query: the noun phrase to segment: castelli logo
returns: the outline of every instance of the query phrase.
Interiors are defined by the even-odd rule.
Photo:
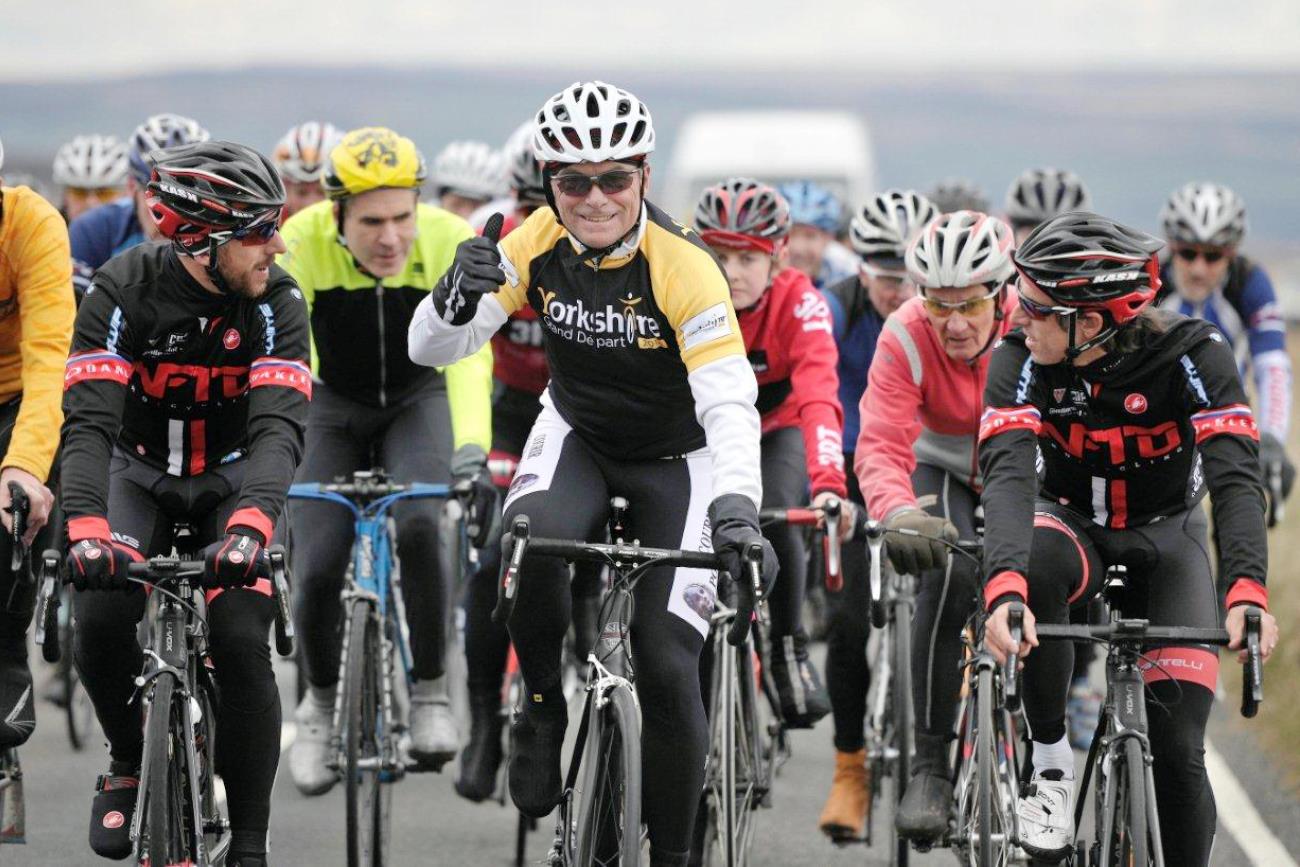
[[[96,547],[90,547],[85,551],[85,555],[88,560],[93,560],[98,559],[101,555],[100,549]]]
[[[232,551],[228,554],[228,558],[231,563],[238,564],[242,563],[244,559],[243,552],[237,551]]]
[[[241,339],[239,332],[233,328],[229,328],[225,333],[223,337],[223,344],[227,350],[235,350],[240,344]]]
[[[119,811],[112,811],[105,814],[102,820],[103,827],[107,829],[116,829],[122,827],[125,822],[125,818],[123,813]]]
[[[1140,414],[1146,411],[1148,404],[1147,399],[1141,393],[1131,393],[1125,399],[1124,406],[1127,411],[1132,414]]]

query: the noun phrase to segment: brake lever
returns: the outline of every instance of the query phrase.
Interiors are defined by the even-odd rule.
[[[1260,645],[1262,626],[1262,618],[1259,609],[1251,607],[1245,614],[1245,631],[1247,659],[1243,667],[1243,688],[1241,712],[1243,717],[1252,718],[1258,713],[1258,709],[1263,700],[1262,689],[1262,657]]]
[[[837,498],[831,497],[821,506],[823,514],[823,543],[826,571],[826,588],[833,592],[839,592],[843,586],[843,578],[841,570],[841,541],[839,533],[840,518],[845,505]]]
[[[17,482],[9,481],[8,488],[11,498],[11,504],[5,509],[12,516],[11,527],[11,556],[10,571],[18,575],[27,554],[24,538],[27,529],[30,501],[24,489]]]
[[[869,518],[864,525],[870,556],[869,581],[871,601],[878,604],[882,598],[882,580],[881,563],[884,551],[884,538],[886,530],[885,526],[882,522]]]
[[[1003,686],[1004,698],[1007,710],[1015,712],[1020,706],[1018,662],[1018,649],[1023,637],[1024,604],[1019,602],[1012,602],[1008,611],[1008,626],[1011,637],[1017,650],[1009,653],[1003,666]]]

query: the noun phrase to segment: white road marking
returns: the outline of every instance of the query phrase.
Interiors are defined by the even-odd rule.
[[[1229,832],[1251,863],[1263,867],[1297,867],[1296,862],[1284,846],[1271,831],[1255,809],[1247,793],[1233,774],[1227,762],[1207,738],[1205,745],[1205,762],[1217,806],[1218,819]]]

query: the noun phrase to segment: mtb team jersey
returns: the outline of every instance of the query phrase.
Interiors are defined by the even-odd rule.
[[[308,329],[305,302],[290,275],[272,265],[266,292],[255,300],[209,293],[187,272],[168,243],[138,245],[100,268],[78,312],[72,353],[66,364],[64,445],[61,487],[71,540],[106,537],[108,468],[115,445],[173,477],[197,476],[214,467],[240,459],[248,461],[244,482],[230,523],[253,528],[269,540],[302,452],[303,434],[312,385],[308,363]]]
[[[498,244],[507,280],[498,292],[483,297],[471,322],[457,327],[441,319],[430,298],[423,301],[408,333],[411,358],[432,364],[461,356],[487,341],[520,307],[531,306],[542,323],[550,381],[543,398],[590,448],[613,459],[638,460],[684,455],[707,445],[714,456],[712,487],[717,494],[742,493],[758,504],[761,500],[755,379],[747,361],[726,278],[712,254],[696,234],[647,201],[635,231],[614,250],[597,258],[568,235],[550,208],[539,209]]]
[[[989,601],[1007,592],[1024,595],[1036,495],[1058,502],[1100,527],[1118,530],[1150,524],[1188,511],[1210,492],[1222,574],[1233,582],[1227,599],[1264,599],[1267,547],[1262,512],[1264,501],[1258,461],[1258,433],[1227,341],[1213,324],[1157,310],[1154,327],[1146,328],[1143,347],[1133,352],[1108,355],[1084,367],[1034,364],[1021,332],[1011,332],[994,351],[980,433],[980,463],[989,484],[983,495],[986,525],[985,574],[993,577],[985,589]]]
[[[757,407],[761,417],[763,435],[782,428],[798,428],[802,431],[805,461],[812,494],[831,492],[842,498],[846,496],[841,435],[843,414],[838,402],[836,371],[837,354],[827,302],[803,272],[785,267],[755,305],[737,314],[750,362],[758,383]]]
[[[440,371],[412,363],[402,339],[421,300],[425,298],[451,263],[458,242],[474,235],[468,223],[447,211],[422,203],[416,206],[417,235],[401,273],[380,279],[364,271],[339,239],[333,203],[325,200],[302,210],[286,222],[281,232],[288,250],[278,260],[298,284],[306,300],[311,324],[313,373],[322,382],[341,395],[361,405],[382,408],[401,403],[444,381],[452,415],[455,447],[470,441],[490,449],[491,347]]]
[[[1285,344],[1286,325],[1271,281],[1263,269],[1244,257],[1238,256],[1230,263],[1225,284],[1199,303],[1188,302],[1177,293],[1172,266],[1166,264],[1160,276],[1165,288],[1161,295],[1160,305],[1187,316],[1204,319],[1216,325],[1234,351],[1242,377],[1247,376],[1247,367],[1253,372],[1257,399],[1256,418],[1260,431],[1274,435],[1284,444],[1287,440],[1292,396],[1291,365]]]
[[[42,481],[48,478],[58,443],[53,433],[62,423],[60,373],[67,355],[75,310],[67,233],[59,211],[28,187],[0,187],[0,405],[22,398],[2,464],[23,469]]]
[[[868,374],[885,320],[873,307],[858,276],[854,275],[834,284],[823,292],[832,315],[833,333],[838,349],[837,375],[840,402],[844,417],[842,442],[846,454],[852,454],[858,440],[860,429],[860,401],[867,387]]]
[[[93,208],[72,221],[68,227],[76,293],[79,299],[89,286],[96,270],[113,257],[143,242],[145,237],[137,216],[133,197],[126,196]]]
[[[946,471],[967,487],[979,490],[981,480],[977,458],[977,440],[991,353],[985,351],[969,363],[948,357],[919,297],[908,300],[886,320],[870,368],[867,388],[860,401],[861,427],[855,451],[856,469],[870,516],[883,521],[900,509],[919,506],[911,478],[919,461]],[[1005,299],[1002,320],[993,324],[1000,333],[1009,327],[1015,299]]]

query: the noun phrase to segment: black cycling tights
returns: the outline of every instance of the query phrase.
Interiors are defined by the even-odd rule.
[[[281,709],[270,658],[269,631],[275,612],[274,600],[258,591],[240,588],[221,591],[208,605],[210,651],[218,691],[216,772],[224,778],[232,829],[246,850],[264,844],[269,821],[271,792],[279,759]],[[146,613],[146,593],[138,587],[128,592],[87,591],[74,593],[76,624],[74,659],[116,761],[139,765],[143,753],[142,711],[133,680],[142,669],[142,652],[137,640],[136,625]],[[192,520],[202,544],[215,540],[235,506],[243,473],[242,460],[190,479],[174,478],[118,451],[111,467],[108,518],[116,536],[133,540],[146,556],[169,552],[173,520]]]
[[[841,568],[843,583],[841,590],[827,595],[830,608],[827,638],[826,679],[833,716],[835,749],[842,752],[854,752],[864,748],[866,701],[870,680],[866,649],[869,631],[868,547],[859,539],[842,547]],[[849,499],[861,509],[863,501],[856,476],[850,472],[848,476]],[[845,466],[853,467],[852,454],[845,454]]]
[[[1145,527],[1112,531],[1092,524],[1058,504],[1038,502],[1029,569],[1029,606],[1041,623],[1068,623],[1070,609],[1085,606],[1102,587],[1106,567],[1120,562],[1128,567],[1127,589],[1122,607],[1125,616],[1146,618],[1156,625],[1219,627],[1218,603],[1206,545],[1207,518],[1199,507]],[[1204,740],[1218,667],[1217,656],[1210,648],[1168,647],[1150,654],[1156,665],[1145,673],[1153,767],[1166,863],[1188,865],[1208,865],[1216,818],[1214,799],[1204,765]],[[1033,739],[1044,744],[1059,741],[1065,734],[1065,709],[1075,647],[1070,642],[1044,642],[1024,660],[1024,705]]]
[[[654,853],[683,853],[688,850],[695,812],[703,786],[708,729],[700,692],[698,669],[714,593],[712,572],[691,569],[653,569],[636,584],[631,641],[643,726],[643,811]],[[700,550],[707,537],[707,507],[711,497],[710,458],[702,452],[678,459],[619,461],[594,453],[552,410],[543,410],[535,425],[504,510],[506,527],[520,514],[528,515],[535,536],[592,539],[605,536],[610,495],[626,496],[630,505],[626,530],[645,546]],[[571,599],[568,568],[563,561],[539,556],[526,559],[509,628],[530,693],[553,690],[560,682],[562,641],[570,623]]]

